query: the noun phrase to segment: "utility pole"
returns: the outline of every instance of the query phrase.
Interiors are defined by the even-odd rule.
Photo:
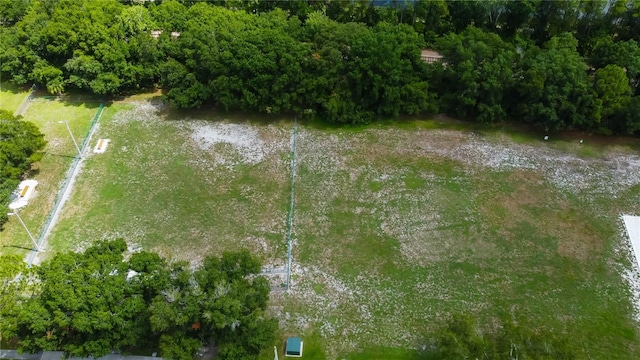
[[[69,126],[68,121],[59,121],[59,123],[63,123],[65,124],[71,138],[77,150],[79,157],[82,158],[82,155],[78,145]]]
[[[29,236],[35,247],[36,252],[37,251],[41,251],[35,239],[31,233],[26,226],[22,219],[19,215],[17,211],[16,211],[6,214],[9,216],[15,215],[18,219]]]

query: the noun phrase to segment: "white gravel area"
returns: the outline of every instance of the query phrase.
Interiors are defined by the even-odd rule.
[[[575,192],[586,191],[613,194],[630,186],[640,183],[640,156],[612,147],[602,151],[598,157],[588,158],[582,157],[567,151],[558,150],[544,144],[517,144],[508,139],[490,139],[473,133],[455,132],[449,130],[421,131],[424,140],[419,145],[420,150],[462,162],[472,168],[479,166],[502,170],[512,170],[521,169],[541,171],[549,181],[560,188]],[[576,142],[575,148],[581,145]]]
[[[191,129],[191,138],[201,149],[208,150],[217,144],[230,144],[242,157],[244,162],[254,164],[262,161],[266,154],[270,152],[270,148],[259,136],[257,127],[244,124],[220,123],[213,123],[198,121],[194,121],[188,125]]]

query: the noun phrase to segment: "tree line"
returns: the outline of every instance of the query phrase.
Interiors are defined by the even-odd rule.
[[[336,123],[365,123],[395,116],[442,112],[457,117],[485,123],[508,121],[529,123],[549,130],[578,129],[604,133],[640,134],[640,24],[640,6],[634,1],[582,1],[500,0],[471,2],[435,0],[271,1],[228,0],[212,2],[191,0],[135,1],[97,0],[15,1],[1,8],[0,55],[2,76],[18,84],[34,82],[53,92],[86,91],[102,95],[112,95],[159,85],[165,92],[164,99],[175,108],[186,109],[212,105],[219,108],[268,113],[292,113]],[[443,54],[443,61],[427,65],[420,58],[422,48],[432,48]]]
[[[127,245],[123,239],[97,242],[83,252],[58,253],[40,266],[28,269],[18,256],[6,255],[0,258],[0,280],[3,284],[0,294],[0,329],[2,338],[16,344],[19,351],[29,353],[44,351],[64,351],[68,356],[99,357],[117,350],[124,353],[134,353],[158,351],[162,357],[178,360],[190,360],[205,346],[213,347],[217,359],[255,359],[262,350],[274,344],[278,322],[265,314],[270,288],[266,279],[260,275],[261,263],[247,251],[227,252],[218,257],[207,257],[200,266],[193,268],[186,262],[169,262],[152,252],[144,251],[126,255]]]

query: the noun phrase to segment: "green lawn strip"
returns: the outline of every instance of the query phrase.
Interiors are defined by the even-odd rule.
[[[28,86],[18,86],[3,81],[0,85],[0,109],[7,110],[12,113],[16,111],[21,103],[29,93],[30,90]]]
[[[302,359],[309,360],[322,360],[327,359],[324,349],[324,340],[317,333],[309,332],[302,332],[304,333],[287,334],[279,333],[275,344],[279,358],[285,358],[285,346],[288,337],[300,337],[303,342],[303,354]],[[260,360],[274,360],[274,349],[271,347],[263,351],[258,358]]]
[[[66,175],[70,165],[77,152],[65,124],[57,121],[67,120],[78,144],[81,144],[89,129],[91,121],[98,108],[98,104],[67,103],[56,101],[39,101],[32,103],[25,115],[25,119],[37,125],[44,134],[48,143],[45,149],[45,153],[41,161],[34,165],[34,169],[28,178],[34,178],[39,182],[36,195],[25,208],[19,210],[22,218],[33,236],[37,238],[55,200],[62,182]],[[22,253],[33,248],[33,244],[18,221],[13,220],[6,224],[0,235],[0,253]]]
[[[111,142],[105,154],[94,155],[87,159],[83,170],[76,183],[76,188],[49,242],[56,251],[80,248],[93,241],[104,238],[123,237],[139,248],[156,250],[167,257],[199,261],[206,255],[248,247],[266,261],[283,263],[286,250],[283,238],[287,207],[288,186],[287,169],[279,153],[272,154],[261,163],[247,164],[240,162],[229,165],[215,165],[216,157],[237,158],[237,153],[227,144],[217,144],[208,150],[199,149],[189,138],[189,120],[170,119],[137,113],[134,105],[117,104],[110,111],[119,112],[117,121],[112,117],[103,121],[95,138],[110,138]],[[282,140],[286,143],[289,135],[285,132]],[[279,174],[273,177],[274,168]]]
[[[415,350],[400,348],[389,348],[381,346],[379,347],[375,347],[369,348],[361,352],[356,352],[340,357],[341,359],[352,360],[419,360],[417,359],[427,360],[427,358],[422,354]]]

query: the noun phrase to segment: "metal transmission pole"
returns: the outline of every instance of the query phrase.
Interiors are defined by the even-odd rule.
[[[68,121],[59,121],[59,123],[63,123],[65,124],[71,138],[77,150],[79,157],[82,158],[82,155],[78,145],[73,135],[69,126]]]
[[[35,247],[36,252],[37,251],[41,251],[35,239],[26,226],[22,219],[19,215],[17,211],[12,212],[7,214],[9,216],[15,215],[18,219],[29,236]]]

